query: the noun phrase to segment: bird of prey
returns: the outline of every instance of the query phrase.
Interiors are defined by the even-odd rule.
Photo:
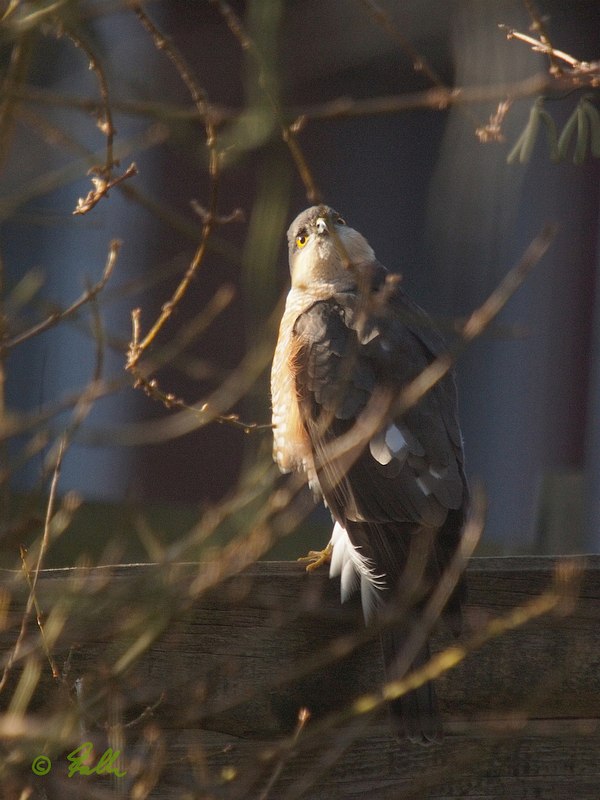
[[[430,317],[404,293],[398,277],[379,264],[369,243],[332,208],[320,204],[303,211],[288,230],[291,282],[273,361],[271,381],[275,459],[282,472],[304,471],[315,495],[323,499],[335,520],[331,540],[315,563],[330,560],[330,576],[340,576],[342,602],[359,588],[365,620],[379,622],[387,680],[402,676],[395,671],[409,632],[459,545],[468,499],[454,378],[449,372],[411,408],[399,415],[397,402],[402,389],[447,348]],[[441,730],[433,685],[427,684],[392,703],[391,712],[400,732],[413,741],[427,743],[438,740]],[[460,581],[445,609],[455,628],[459,625],[463,587]],[[413,660],[412,667],[422,666],[430,657],[427,643]]]

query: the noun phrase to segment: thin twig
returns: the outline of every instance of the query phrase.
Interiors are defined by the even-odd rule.
[[[415,72],[424,74],[441,94],[448,95],[453,94],[453,90],[447,85],[424,56],[417,51],[409,40],[394,22],[390,14],[374,0],[361,0],[362,4],[367,8],[368,12],[376,21],[399,46],[409,58]],[[468,107],[463,107],[462,113],[469,118],[476,128],[481,126],[478,120]]]
[[[272,788],[274,787],[292,752],[289,751],[285,753],[282,753],[264,789],[259,796],[257,800],[267,800]],[[308,709],[303,707],[299,710],[296,728],[291,739],[292,746],[297,743],[303,730],[310,718],[310,713]]]
[[[524,0],[525,7],[531,19],[531,29],[537,32],[541,42],[547,46],[549,50],[548,54],[550,63],[550,73],[554,75],[560,74],[561,70],[555,55],[553,47],[545,24],[540,13],[535,4],[534,0]]]
[[[129,349],[126,367],[143,386],[144,379],[136,368],[142,354],[154,340],[172,314],[175,308],[182,299],[204,260],[209,239],[217,223],[218,192],[220,173],[220,160],[217,144],[216,130],[209,112],[208,94],[197,83],[189,66],[183,55],[148,16],[140,3],[131,0],[129,4],[143,26],[151,36],[157,49],[168,56],[189,92],[199,115],[204,124],[209,159],[210,195],[209,206],[203,224],[200,243],[184,276],[170,299],[163,305],[161,313],[144,338],[140,340],[141,333],[140,322],[141,311],[137,308],[132,312],[133,336]]]
[[[136,162],[132,162],[128,168],[120,175],[114,178],[107,179],[103,173],[99,173],[96,167],[91,170],[94,189],[90,190],[85,198],[78,198],[76,208],[72,211],[73,215],[82,215],[88,212],[104,197],[108,195],[109,190],[130,178],[138,174]]]
[[[54,0],[45,4],[41,7],[31,6],[27,3],[21,2],[21,0],[14,0],[8,20],[7,28],[11,35],[16,36],[21,36],[42,27],[46,22],[56,18],[56,17],[63,7],[69,4],[72,0]],[[12,14],[18,10],[21,12],[12,19]]]
[[[192,71],[185,58],[172,41],[160,30],[156,24],[147,14],[140,3],[135,0],[130,0],[129,4],[143,26],[152,38],[156,48],[160,52],[164,52],[171,61],[190,94],[197,111],[205,126],[206,144],[209,151],[209,173],[215,180],[218,176],[219,168],[219,155],[217,147],[216,131],[210,113],[210,105],[207,93],[196,81]]]
[[[557,225],[546,225],[530,244],[520,260],[507,274],[482,305],[474,311],[463,325],[456,343],[438,356],[413,379],[396,395],[389,391],[374,393],[365,408],[349,431],[328,443],[316,465],[318,473],[326,465],[342,479],[368,442],[380,427],[383,419],[401,416],[418,403],[420,399],[451,371],[463,350],[475,339],[482,335],[546,252],[557,231]]]
[[[561,614],[572,612],[574,595],[580,579],[581,568],[573,561],[568,567],[564,565],[555,574],[552,586],[541,595],[517,607],[506,614],[491,620],[480,630],[468,638],[464,644],[452,646],[432,657],[428,664],[399,681],[393,681],[383,687],[379,698],[375,698],[377,706],[396,699],[451,670],[471,654],[493,639],[518,628],[535,619],[553,612]],[[373,695],[357,699],[353,705],[353,712],[359,714],[371,712]]]
[[[148,377],[142,366],[136,366],[134,388],[141,388],[147,396],[157,401],[169,409],[176,409],[187,412],[195,417],[199,426],[207,424],[209,410],[213,402],[208,400],[192,405],[172,392],[164,391],[155,377]],[[232,287],[224,284],[215,294],[194,322],[193,329],[195,336],[200,331],[205,330],[230,303],[234,296]],[[246,433],[257,430],[271,428],[271,423],[244,422],[236,413],[215,413],[209,420],[239,428]],[[153,371],[174,358],[181,347],[185,345],[187,337],[175,345],[166,346],[159,359],[152,362],[151,369]],[[139,347],[140,325],[140,310],[136,308],[132,314],[132,340],[130,348]]]
[[[245,29],[240,19],[229,4],[223,0],[210,0],[211,4],[218,8],[233,35],[237,38],[243,50],[250,53],[258,66],[259,84],[271,107],[280,129],[282,138],[288,147],[306,191],[307,199],[314,204],[322,203],[322,196],[315,179],[297,139],[296,133],[297,129],[294,124],[287,124],[283,110],[269,85],[265,63],[261,53],[257,46]]]
[[[394,22],[388,12],[384,9],[374,0],[361,0],[361,4],[365,7],[370,16],[376,21],[401,48],[410,60],[414,71],[425,75],[431,83],[445,91],[449,90],[445,83],[426,58],[419,53],[414,47],[410,41],[402,32]]]
[[[235,287],[230,284],[223,284],[215,292],[205,305],[187,325],[183,331],[180,330],[174,338],[160,350],[158,354],[152,356],[149,369],[154,372],[166,364],[172,362],[195,339],[202,335],[213,323],[230,305],[236,296]],[[133,333],[134,339],[139,336],[139,321],[137,312]],[[147,370],[141,366],[139,373],[146,374]]]
[[[76,313],[81,307],[95,299],[104,288],[110,278],[115,266],[121,244],[120,240],[113,240],[110,244],[106,264],[101,278],[98,282],[88,289],[70,306],[66,309],[52,313],[49,317],[20,334],[15,336],[0,343],[0,352],[5,352],[42,333],[55,326]]]
[[[62,413],[77,406],[82,396],[81,388],[71,392],[57,402],[50,403],[45,407],[34,412],[21,414],[17,418],[2,420],[0,426],[0,441],[8,439],[25,433],[35,428],[46,424],[52,419]],[[128,384],[127,378],[108,381],[102,380],[95,383],[91,383],[86,386],[85,391],[89,400],[96,400],[115,393]],[[45,434],[42,434],[42,441],[39,445],[40,450],[46,445]],[[113,436],[110,441],[115,441]]]
[[[147,706],[138,716],[126,723],[121,724],[123,729],[128,729],[136,726],[153,715],[155,711],[164,701],[166,697],[166,692],[163,691],[157,700],[152,704]]]
[[[82,172],[86,171],[103,152],[90,153],[56,168],[48,170],[30,179],[6,196],[0,198],[0,222],[9,219],[18,208],[26,204],[29,200],[56,190],[59,187],[80,179]],[[168,133],[164,125],[156,124],[139,134],[131,137],[125,141],[121,138],[115,149],[124,157],[133,151],[150,148],[165,141]],[[123,182],[118,185],[122,191],[126,191],[128,184]]]
[[[3,690],[13,666],[20,654],[21,647],[25,637],[31,613],[33,607],[38,608],[35,594],[40,570],[50,539],[50,528],[56,500],[56,495],[66,443],[64,437],[60,442],[52,477],[46,511],[43,533],[32,578],[25,569],[26,578],[29,584],[29,593],[18,636],[13,649],[6,663],[0,683],[0,692]],[[38,615],[38,624],[42,629],[41,611]],[[55,665],[51,659],[51,665],[54,676]]]
[[[420,398],[436,384],[452,367],[465,346],[483,334],[525,280],[529,273],[540,260],[548,249],[558,230],[556,225],[548,223],[530,244],[517,264],[513,267],[480,307],[473,312],[462,327],[457,344],[447,352],[436,359],[412,381],[404,388],[394,406],[395,413],[404,413],[416,404]]]
[[[531,45],[534,51],[543,53],[556,59],[560,59],[569,65],[573,71],[572,75],[588,75],[600,77],[600,62],[591,62],[581,61],[562,51],[554,48],[547,42],[542,41],[500,23],[499,27],[504,30],[508,39],[516,39]]]
[[[42,641],[42,645],[52,673],[52,677],[57,680],[61,678],[61,672],[51,652],[46,636],[44,626],[44,614],[40,606],[35,593],[35,589],[27,563],[27,550],[21,545],[20,552],[22,570],[28,584],[36,614],[36,620]]]
[[[79,198],[73,215],[82,215],[88,213],[102,198],[107,196],[110,189],[122,182],[137,174],[137,167],[133,162],[120,176],[113,178],[113,168],[119,164],[114,155],[114,141],[115,131],[112,114],[108,81],[101,62],[88,42],[71,28],[60,28],[77,48],[81,50],[88,60],[90,70],[94,73],[98,82],[101,101],[101,109],[98,113],[97,122],[98,127],[105,136],[106,140],[106,151],[104,165],[94,165],[88,173],[92,175],[92,182],[94,187],[85,198]]]
[[[404,94],[373,97],[358,99],[345,96],[308,106],[292,107],[282,106],[281,112],[284,120],[321,120],[401,113],[424,109],[443,110],[453,105],[465,105],[497,102],[507,97],[515,99],[553,93],[558,95],[572,86],[572,80],[564,75],[551,80],[546,73],[539,73],[517,81],[487,85],[442,88],[438,87]],[[98,113],[98,100],[65,95],[36,87],[19,85],[7,90],[10,96],[37,106],[43,105],[76,109],[88,113]],[[131,115],[153,117],[161,122],[165,119],[199,121],[204,119],[195,106],[177,106],[167,103],[161,104],[112,99],[112,108]],[[210,103],[206,112],[216,128],[228,122],[234,122],[245,112],[241,109]]]
[[[422,667],[412,672],[401,679],[384,684],[379,691],[362,695],[353,702],[349,708],[333,713],[311,725],[302,740],[306,748],[341,724],[372,713],[389,703],[438,678],[455,668],[472,654],[494,639],[551,613],[563,615],[572,612],[581,576],[581,569],[574,561],[556,570],[552,586],[542,594],[502,615],[491,620],[478,631],[468,637],[464,643],[450,646],[434,656]],[[294,750],[295,742],[288,740],[276,748],[272,748],[263,754],[263,760],[268,761],[280,758],[282,752]]]
[[[36,106],[48,106],[78,110],[88,114],[98,115],[101,111],[101,106],[96,98],[77,95],[64,94],[54,90],[27,85],[11,87],[8,91],[8,96],[21,100]],[[166,120],[191,121],[201,119],[195,105],[185,106],[167,102],[132,100],[111,98],[111,106],[113,110],[134,116],[150,117],[162,122]],[[219,124],[233,114],[238,114],[231,109],[217,104],[210,104],[208,112],[215,124]]]
[[[95,75],[98,83],[101,102],[101,113],[98,114],[97,123],[99,130],[106,136],[106,155],[104,165],[97,168],[102,175],[109,181],[115,164],[113,149],[115,130],[113,122],[108,81],[103,67],[89,43],[72,29],[68,28],[61,28],[62,32],[72,41],[76,48],[80,49],[88,60],[89,68]]]
[[[5,311],[5,271],[4,260],[0,252],[0,420],[4,420],[7,415],[7,405],[6,388],[7,374],[6,370],[7,364],[7,354],[2,345],[7,334],[7,317]],[[5,523],[8,515],[10,493],[8,479],[8,470],[0,469],[0,526]],[[8,444],[6,440],[0,438],[0,464],[9,465]],[[1,473],[6,473],[6,478]]]
[[[512,104],[512,100],[507,98],[499,102],[495,112],[491,114],[487,123],[477,128],[475,133],[480,142],[484,143],[491,142],[504,142],[505,138],[502,132],[502,125],[507,114]]]
[[[249,390],[272,360],[273,350],[272,339],[265,339],[243,357],[241,361],[212,393],[192,406],[182,405],[181,411],[158,421],[147,421],[119,428],[119,440],[121,444],[136,445],[144,443],[167,441],[187,434],[194,430],[215,422],[230,424],[249,433],[253,430],[271,428],[270,423],[243,422],[229,411]],[[155,379],[142,376],[140,388],[149,389],[151,396],[169,406],[178,406],[178,398],[170,393],[163,393]],[[139,375],[134,373],[137,381]]]
[[[485,520],[485,498],[481,489],[474,492],[472,509],[462,535],[459,547],[444,572],[423,612],[419,616],[399,657],[403,660],[397,665],[405,672],[433,629],[464,570],[482,534]],[[348,635],[341,635],[316,652],[303,659],[299,659],[284,673],[272,677],[263,689],[274,691],[303,680],[311,674],[331,667],[385,631],[391,629],[399,623],[405,623],[411,598],[407,597],[402,603],[397,602],[385,617]],[[211,706],[207,713],[217,716],[252,700],[256,693],[247,692],[235,694],[230,692],[225,700]],[[293,625],[300,610],[294,610],[281,621],[282,625]]]
[[[200,597],[219,586],[227,579],[239,574],[261,558],[278,540],[290,534],[307,515],[313,507],[312,501],[303,490],[304,481],[299,477],[289,483],[287,487],[273,491],[257,511],[248,531],[241,541],[238,536],[218,549],[218,557],[214,560],[198,563],[198,573],[188,586],[177,604],[167,609],[162,617],[157,617],[154,610],[151,615],[152,625],[147,625],[145,619],[139,636],[111,667],[111,674],[114,678],[121,674],[146,651],[161,634],[174,616],[180,614]],[[198,541],[213,532],[219,524],[237,510],[261,494],[261,487],[253,487],[247,492],[239,492],[221,504],[201,522],[195,535],[169,548],[165,564],[189,559],[188,553],[195,553]],[[277,471],[274,465],[269,473],[271,486],[277,478]]]
[[[10,141],[15,119],[14,109],[17,98],[17,90],[25,81],[31,49],[29,37],[23,36],[16,41],[12,48],[9,62],[2,85],[0,95],[0,169],[4,166],[10,147]]]
[[[74,436],[93,406],[96,396],[96,385],[101,381],[104,358],[103,350],[104,338],[99,316],[95,310],[96,356],[93,377],[88,387],[79,393],[70,422],[49,457],[52,473],[43,531],[37,555],[32,578],[28,572],[23,548],[21,552],[24,573],[30,589],[27,603],[16,644],[9,657],[0,684],[0,693],[5,685],[13,665],[17,659],[25,636],[32,608],[35,608],[43,645],[52,670],[53,678],[60,679],[60,672],[51,654],[44,628],[43,615],[36,596],[36,590],[39,573],[50,542],[52,522],[55,516],[57,489],[65,453]],[[71,313],[86,302],[91,302],[95,308],[95,299],[110,276],[116,259],[119,243],[113,240],[102,281],[90,288],[67,312]]]
[[[448,601],[462,576],[484,530],[486,509],[486,499],[482,488],[477,486],[472,498],[469,516],[463,529],[458,547],[417,621],[413,626],[402,650],[398,655],[392,669],[396,675],[404,675],[409,670],[414,659],[425,644],[447,605]]]

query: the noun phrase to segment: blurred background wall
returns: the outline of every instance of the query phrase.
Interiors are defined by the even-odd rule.
[[[380,261],[403,274],[406,290],[443,323],[470,313],[489,294],[547,221],[559,224],[559,232],[548,254],[498,319],[492,332],[469,348],[457,367],[469,476],[485,484],[490,510],[482,550],[501,553],[599,551],[600,542],[600,305],[598,301],[599,161],[552,163],[541,137],[528,164],[506,164],[507,154],[526,123],[534,96],[514,101],[503,127],[505,142],[479,143],[474,128],[486,122],[498,103],[309,120],[297,137],[324,198],[369,239]],[[60,487],[112,509],[160,507],[163,518],[180,519],[170,508],[201,508],[229,494],[248,467],[271,450],[269,431],[248,434],[219,423],[170,440],[161,425],[171,412],[132,389],[123,372],[124,352],[131,335],[129,309],[141,305],[144,325],[150,323],[185,271],[201,230],[189,200],[207,204],[208,181],[203,127],[192,116],[190,98],[175,72],[126,8],[82,2],[66,4],[72,21],[100,55],[111,88],[122,167],[135,159],[140,175],[118,188],[84,218],[71,217],[77,198],[88,193],[87,154],[102,151],[103,139],[91,114],[51,96],[97,98],[98,88],[84,55],[66,41],[31,32],[25,87],[42,90],[38,98],[20,100],[1,187],[2,247],[6,286],[12,289],[33,269],[45,275],[31,312],[33,318],[57,304],[64,307],[101,274],[111,238],[124,240],[116,274],[99,303],[108,346],[104,375],[122,385],[96,405],[65,460]],[[235,299],[196,342],[158,372],[161,385],[192,402],[214,389],[265,330],[288,279],[284,235],[290,220],[309,203],[258,79],[256,67],[211,3],[148,3],[148,10],[183,52],[221,115],[219,139],[227,154],[218,205],[224,214],[241,207],[247,220],[218,228],[198,277],[157,346],[189,326],[221,285],[235,286]],[[515,83],[547,69],[547,59],[521,42],[507,40],[498,23],[528,32],[531,18],[519,0],[381,3],[395,27],[386,29],[361,2],[259,0],[233,3],[261,51],[282,107],[298,110],[341,98],[393,97],[430,89],[431,77],[414,65],[394,30],[423,56],[445,85],[484,86]],[[7,364],[7,406],[17,415],[44,408],[85,384],[94,366],[96,343],[82,320],[57,328],[11,352]],[[592,0],[569,4],[539,1],[555,46],[583,60],[600,57],[600,7]],[[12,486],[17,495],[40,485],[48,447],[22,460],[32,435],[11,438]],[[246,420],[269,421],[268,381],[266,371],[235,410]],[[546,104],[560,128],[579,99],[571,94]],[[327,513],[318,510],[300,537],[327,537]],[[93,533],[101,541],[115,533],[114,514]],[[6,514],[5,544],[13,547],[14,516]],[[4,39],[4,64],[9,64],[14,32]],[[297,540],[275,554],[295,556],[300,545]],[[104,520],[97,504],[91,516]]]

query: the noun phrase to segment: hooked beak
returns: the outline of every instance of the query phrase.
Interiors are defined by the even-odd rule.
[[[319,217],[316,222],[316,229],[318,234],[322,234],[328,232],[328,228],[326,219],[322,217]]]

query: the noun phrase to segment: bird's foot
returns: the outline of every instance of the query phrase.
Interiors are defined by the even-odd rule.
[[[306,563],[306,571],[311,572],[325,564],[330,563],[333,548],[330,542],[323,550],[319,551],[312,550],[305,556],[297,559],[298,562],[302,563]]]

